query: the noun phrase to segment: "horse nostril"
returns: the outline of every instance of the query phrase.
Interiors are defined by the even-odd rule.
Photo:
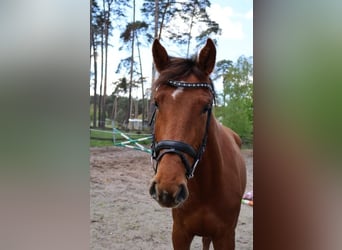
[[[157,182],[153,181],[150,187],[149,192],[152,197],[152,198],[157,199],[156,183]]]
[[[179,186],[179,190],[177,194],[176,193],[175,201],[178,203],[180,203],[186,200],[187,199],[189,194],[188,195],[188,190],[186,186],[184,185],[186,184],[182,184]]]

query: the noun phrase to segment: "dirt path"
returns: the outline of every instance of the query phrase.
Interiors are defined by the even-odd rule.
[[[146,153],[125,148],[111,147],[103,148],[90,148],[90,179],[91,177],[90,188],[91,228],[91,250],[101,249],[112,250],[172,250],[171,235],[172,221],[170,209],[161,208],[148,194],[148,187],[153,174],[150,160],[150,156]],[[237,229],[236,246],[236,250],[249,250],[253,249],[253,208],[247,205],[242,204],[241,212]],[[247,170],[248,174],[247,178],[247,191],[253,190],[253,151],[249,150],[243,150],[243,154],[246,160]],[[201,239],[197,236],[192,243],[191,250],[197,249],[201,249]]]

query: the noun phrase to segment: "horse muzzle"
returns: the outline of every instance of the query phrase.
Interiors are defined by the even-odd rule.
[[[173,208],[178,206],[181,204],[188,198],[189,194],[187,186],[184,184],[180,184],[176,189],[176,191],[172,192],[160,188],[156,181],[153,181],[150,187],[149,192],[153,199],[154,199],[158,202],[160,206],[164,207]]]

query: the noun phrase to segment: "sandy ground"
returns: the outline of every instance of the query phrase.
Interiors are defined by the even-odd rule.
[[[102,249],[115,250],[168,250],[172,249],[171,236],[172,221],[170,209],[162,208],[151,198],[148,192],[149,183],[153,175],[149,154],[131,149],[114,147],[107,147],[103,148],[91,148],[90,151],[90,192],[91,226],[90,245],[92,250]],[[253,207],[242,204],[240,216],[236,234],[236,250],[253,250]],[[253,150],[243,150],[243,154],[246,160],[247,170],[247,191],[253,190]],[[201,242],[201,238],[196,236],[191,246],[191,250],[198,249],[202,249]]]

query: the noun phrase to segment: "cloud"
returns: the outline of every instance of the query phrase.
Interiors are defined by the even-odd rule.
[[[227,39],[240,40],[244,38],[243,27],[242,22],[238,20],[241,19],[241,15],[235,12],[230,6],[222,7],[218,4],[212,4],[210,8],[207,9],[208,13],[212,20],[216,21],[220,26],[222,30],[222,38]]]

